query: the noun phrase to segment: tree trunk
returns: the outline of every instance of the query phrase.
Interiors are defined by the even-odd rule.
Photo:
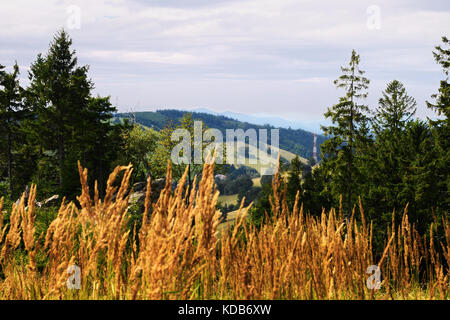
[[[12,145],[11,137],[11,133],[8,127],[7,132],[7,137],[8,143],[7,141],[8,163],[8,172],[9,186],[10,196],[12,197],[13,188],[12,173],[12,155],[11,148],[12,150],[11,143]]]
[[[59,135],[58,138],[58,146],[59,166],[59,170],[60,168],[59,177],[59,186],[61,190],[63,186],[63,172],[65,159],[64,146],[64,139],[62,135]]]
[[[354,98],[354,83],[352,79],[351,86],[351,94],[350,117],[350,132],[348,141],[349,147],[348,171],[348,180],[347,182],[348,186],[347,203],[348,209],[347,207],[347,212],[348,218],[350,218],[352,213],[352,203],[351,199],[352,193],[352,177],[353,155],[353,145],[354,125],[353,120],[354,114],[353,116]],[[354,72],[352,76],[354,77]]]

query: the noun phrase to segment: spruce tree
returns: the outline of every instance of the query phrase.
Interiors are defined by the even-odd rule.
[[[405,178],[411,171],[411,163],[415,158],[415,154],[411,154],[412,149],[408,142],[406,130],[409,127],[416,110],[416,102],[414,98],[408,95],[404,85],[395,79],[389,83],[383,92],[371,122],[375,137],[367,139],[358,145],[360,157],[359,168],[362,183],[360,185],[361,197],[365,206],[367,217],[373,222],[374,238],[374,248],[381,248],[386,235],[385,231],[392,218],[392,211],[401,212],[409,201],[411,210],[413,198],[410,192],[404,192]],[[366,134],[370,132],[368,127]],[[408,188],[413,186],[409,184]]]
[[[368,79],[363,76],[365,72],[359,69],[360,57],[353,49],[348,67],[341,67],[342,74],[334,83],[337,88],[341,88],[345,90],[347,94],[339,99],[339,103],[333,106],[325,113],[325,117],[331,119],[333,125],[326,127],[321,127],[325,134],[330,137],[321,147],[323,163],[332,176],[331,180],[334,195],[336,200],[338,199],[340,194],[344,194],[346,206],[347,215],[351,216],[352,205],[356,199],[356,191],[354,187],[355,178],[357,169],[355,165],[354,157],[355,151],[355,142],[360,135],[359,127],[361,123],[366,117],[365,113],[368,113],[368,107],[360,102],[368,96],[367,90],[369,83]]]
[[[16,62],[11,73],[4,72],[2,66],[0,66],[0,127],[1,133],[5,138],[7,165],[7,173],[9,185],[9,189],[11,196],[13,193],[13,167],[14,163],[13,154],[13,149],[15,138],[19,131],[20,123],[24,116],[23,101],[22,97],[23,93],[23,90],[19,83],[18,74],[19,76],[19,68]]]
[[[373,187],[382,190],[383,197],[379,204],[383,203],[385,205],[384,210],[402,210],[401,206],[406,206],[405,202],[398,199],[403,178],[407,169],[410,150],[405,149],[405,137],[406,129],[411,121],[416,111],[416,102],[414,98],[408,95],[403,84],[396,80],[388,84],[379,101],[379,105],[373,118],[374,128],[377,134],[376,139],[376,167],[371,169],[378,173],[376,178],[372,175],[367,177],[369,179],[377,179],[376,183],[370,185]]]
[[[40,132],[41,142],[44,149],[56,150],[58,158],[59,176],[59,188],[64,190],[66,158],[70,158],[71,163],[74,159],[67,153],[70,153],[69,147],[80,132],[80,117],[88,107],[90,92],[93,86],[87,76],[88,66],[78,66],[75,51],[71,49],[72,41],[65,31],[61,30],[55,36],[45,57],[39,54],[36,61],[32,64],[29,74],[30,84],[29,90],[34,99],[33,103],[37,116],[36,124]]]
[[[56,156],[59,192],[72,198],[78,191],[79,187],[77,164],[78,160],[90,170],[92,180],[99,179],[98,185],[102,190],[107,175],[123,144],[118,139],[126,128],[120,125],[113,125],[111,121],[116,108],[110,104],[110,97],[93,97],[91,93],[94,84],[88,77],[89,66],[79,66],[75,50],[72,50],[72,40],[65,31],[61,30],[55,35],[46,55],[39,54],[36,60],[31,66],[29,74],[30,85],[27,91],[27,102],[33,106],[34,118],[31,127],[36,132],[30,134],[39,146],[41,159],[48,158],[46,166],[52,166]],[[48,168],[41,168],[44,172],[48,172]]]
[[[410,122],[416,111],[416,103],[415,99],[407,94],[406,89],[402,83],[397,80],[394,80],[388,84],[379,101],[379,106],[376,110],[376,114],[374,118],[375,127],[379,130],[387,130],[392,134],[397,134],[399,131],[404,129],[407,122]]]

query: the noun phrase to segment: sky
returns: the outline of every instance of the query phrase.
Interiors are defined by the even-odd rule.
[[[432,51],[444,35],[450,36],[450,0],[395,0],[321,0],[173,0],[83,0],[79,1],[47,0],[0,0],[0,63],[10,68],[17,60],[21,71],[22,85],[26,85],[29,67],[39,53],[45,54],[55,32],[63,27],[70,33],[80,65],[90,65],[89,75],[95,84],[94,94],[111,97],[111,102],[118,106],[119,111],[150,111],[166,108],[191,109],[206,108],[216,112],[231,112],[283,117],[292,121],[322,121],[327,108],[335,104],[344,93],[333,85],[333,80],[340,76],[340,67],[347,65],[353,48],[361,57],[360,67],[371,81],[367,103],[373,110],[387,82],[397,78],[417,101],[417,116],[423,118],[435,116],[424,104],[437,89],[444,75],[433,59]]]

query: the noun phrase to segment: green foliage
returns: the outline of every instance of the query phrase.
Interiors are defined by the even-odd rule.
[[[290,167],[288,172],[287,191],[287,203],[290,208],[292,208],[294,204],[297,193],[301,191],[301,183],[302,173],[305,166],[300,160],[297,155],[290,163]]]
[[[253,207],[252,207],[249,212],[251,219],[251,221],[258,229],[264,222],[267,215],[269,218],[272,213],[271,211],[270,198],[273,194],[272,181],[273,176],[262,176],[267,177],[263,184],[263,179],[261,182],[262,187],[259,193],[259,197],[256,200]],[[270,178],[270,182],[266,181]]]
[[[437,104],[428,104],[441,116],[438,120],[426,122],[415,120],[416,102],[414,98],[408,95],[405,87],[400,81],[395,80],[387,84],[374,114],[370,118],[367,107],[359,102],[366,97],[369,81],[363,77],[364,72],[359,70],[359,56],[353,51],[349,67],[342,68],[343,74],[335,83],[337,87],[346,89],[346,93],[335,106],[329,108],[325,116],[332,120],[333,125],[323,129],[330,138],[322,144],[321,148],[323,160],[311,170],[300,171],[297,161],[292,161],[287,176],[286,195],[291,206],[296,193],[300,191],[300,202],[304,204],[304,209],[314,215],[320,215],[323,209],[328,210],[332,207],[338,208],[341,203],[347,215],[358,205],[358,196],[361,198],[366,217],[372,223],[374,252],[378,258],[385,243],[386,231],[391,224],[393,211],[395,211],[395,224],[399,224],[402,213],[407,208],[409,220],[414,223],[420,234],[429,234],[429,227],[432,222],[437,226],[435,233],[436,239],[442,239],[441,218],[448,217],[450,183],[448,165],[450,163],[449,146],[450,137],[448,123],[448,79],[442,81],[439,94],[433,95]],[[262,223],[266,210],[270,207],[269,198],[273,191],[270,182],[261,180],[263,188],[252,212],[252,220],[257,226]],[[449,51],[437,46],[436,61],[444,67],[444,74],[448,75]],[[448,46],[448,40],[444,39],[444,44]]]
[[[36,210],[36,234],[39,235],[43,234],[45,235],[50,225],[56,218],[58,214],[59,206],[55,206],[47,208],[37,209]]]
[[[0,142],[7,147],[0,149],[0,174],[10,182],[10,193],[16,198],[23,190],[24,186],[32,182],[37,183],[43,196],[57,193],[66,195],[71,200],[79,193],[79,178],[76,164],[79,159],[90,171],[90,185],[94,186],[94,181],[98,179],[98,189],[103,193],[107,176],[124,148],[121,137],[128,129],[127,124],[111,124],[112,115],[116,109],[111,104],[108,97],[93,97],[91,93],[94,85],[88,77],[88,66],[78,66],[75,51],[71,49],[72,41],[63,29],[55,35],[46,55],[39,54],[30,68],[29,75],[30,85],[25,90],[21,88],[17,77],[19,71],[16,63],[13,73],[9,74],[0,69],[0,106],[1,138],[5,137],[5,141]],[[7,173],[1,171],[6,168]]]
[[[6,163],[7,178],[9,185],[9,194],[13,196],[18,193],[15,187],[15,182],[16,174],[15,169],[17,160],[15,156],[17,149],[21,147],[17,138],[20,133],[20,123],[25,117],[27,111],[23,103],[23,88],[20,86],[18,77],[19,75],[19,68],[16,61],[16,63],[13,67],[13,72],[9,73],[3,71],[4,67],[0,65],[0,146],[1,144],[0,150]]]
[[[446,37],[442,37],[443,46],[437,46],[436,50],[433,54],[436,61],[442,68],[446,78],[440,82],[440,86],[437,94],[432,95],[432,98],[436,100],[434,104],[427,101],[427,106],[435,111],[440,118],[430,122],[433,131],[433,135],[431,147],[434,155],[430,160],[429,166],[436,172],[435,179],[433,183],[438,201],[445,213],[448,214],[448,208],[450,208],[450,177],[449,173],[450,153],[450,85],[448,76],[450,63],[450,40]]]
[[[375,113],[369,117],[368,107],[362,103],[367,96],[369,81],[359,67],[361,57],[353,50],[348,66],[341,68],[342,75],[333,83],[346,91],[336,104],[327,110],[325,117],[331,120],[332,125],[323,128],[327,137],[318,136],[318,142],[321,147],[321,161],[317,164],[312,160],[313,134],[302,130],[280,129],[280,148],[310,159],[309,165],[302,164],[298,156],[289,162],[281,158],[281,170],[287,178],[279,187],[286,190],[287,204],[292,207],[298,192],[306,211],[314,215],[342,204],[346,214],[350,215],[360,196],[367,218],[373,223],[374,247],[376,251],[383,247],[386,236],[385,231],[392,221],[392,211],[396,212],[396,223],[407,205],[409,219],[421,234],[428,234],[430,222],[435,222],[437,239],[442,236],[441,218],[448,216],[450,179],[449,175],[450,151],[450,88],[448,77],[450,62],[449,39],[443,36],[441,45],[436,47],[433,53],[435,60],[442,68],[445,78],[427,106],[436,112],[437,119],[426,122],[415,120],[416,102],[400,81],[394,80],[388,83],[378,102]],[[0,64],[0,196],[6,196],[5,208],[9,210],[26,186],[35,183],[39,189],[39,201],[57,193],[72,199],[79,193],[78,159],[89,171],[89,185],[91,192],[96,184],[100,194],[104,194],[107,176],[116,165],[134,164],[133,181],[145,181],[149,176],[153,179],[164,178],[173,148],[178,142],[172,140],[172,134],[177,128],[187,129],[190,134],[192,158],[194,150],[194,120],[202,121],[202,134],[208,127],[218,129],[225,135],[225,129],[272,129],[270,125],[258,126],[221,116],[173,110],[161,110],[154,112],[139,112],[134,114],[137,124],[128,122],[129,114],[114,114],[117,110],[110,102],[110,97],[92,96],[94,85],[88,76],[89,66],[79,66],[69,35],[63,30],[56,34],[45,55],[39,54],[29,70],[29,88],[22,88],[19,82],[19,68],[16,62],[10,73]],[[246,206],[253,202],[251,217],[254,224],[260,226],[269,210],[273,176],[261,176],[261,187],[254,187],[252,179],[259,176],[257,171],[248,167],[216,166],[216,173],[226,173],[226,180],[216,179],[217,188],[224,195],[238,195],[238,203],[218,206],[224,212],[236,210],[244,197]],[[56,207],[37,210],[37,234],[44,233],[58,212]],[[142,220],[142,203],[130,206],[129,230],[136,224],[138,229]],[[195,175],[201,175],[201,164],[191,164],[187,183],[191,184]],[[173,176],[176,181],[186,169],[183,165],[173,165]],[[201,150],[205,149],[207,143],[202,141]]]
[[[432,109],[436,111],[438,115],[446,117],[443,119],[439,120],[435,123],[438,125],[445,122],[448,127],[450,112],[450,85],[448,81],[449,70],[450,64],[450,40],[446,37],[442,37],[443,46],[435,46],[436,51],[433,53],[435,60],[442,68],[444,73],[447,77],[446,79],[441,81],[440,87],[437,94],[431,96],[436,100],[435,104],[427,102],[427,106]]]
[[[39,187],[39,196],[48,197],[55,193],[56,190],[58,190],[58,180],[57,167],[56,165],[57,161],[55,153],[51,152],[46,152],[38,160],[36,165],[36,169],[33,174],[31,178],[31,182],[35,184]]]
[[[366,119],[366,114],[368,111],[368,107],[358,102],[367,97],[367,90],[370,81],[363,76],[365,72],[359,69],[360,57],[353,49],[348,67],[341,67],[342,74],[334,83],[336,87],[345,89],[346,94],[339,99],[339,103],[329,108],[325,114],[325,118],[330,118],[334,125],[323,128],[326,136],[331,136],[321,147],[324,160],[323,164],[330,173],[332,178],[330,180],[333,195],[336,204],[341,194],[345,195],[347,216],[351,216],[352,206],[356,199],[356,191],[354,188],[355,178],[358,174],[354,159],[355,155],[355,141],[361,137],[360,127]]]
[[[243,129],[244,131],[251,128],[256,130],[261,129],[265,129],[269,130],[275,128],[269,125],[256,125],[236,120],[223,116],[213,115],[205,113],[183,111],[177,110],[159,110],[155,112],[137,112],[132,115],[136,117],[136,122],[156,130],[160,130],[170,125],[175,127],[180,125],[180,120],[187,114],[191,114],[194,120],[202,121],[206,127],[213,128],[220,130],[225,137],[226,129]],[[280,148],[298,155],[302,157],[307,158],[312,156],[313,142],[313,133],[299,129],[295,130],[293,129],[279,128],[280,138]],[[121,119],[130,117],[128,113],[120,113],[116,115],[116,119]],[[319,145],[325,141],[325,137],[321,135],[317,135]],[[270,139],[270,130],[267,138]]]
[[[77,160],[81,160],[82,164],[92,171],[91,177],[99,181],[99,189],[103,193],[105,176],[110,171],[112,161],[116,159],[117,148],[112,147],[117,143],[117,133],[110,120],[115,109],[109,102],[109,97],[94,97],[90,95],[94,85],[88,77],[88,66],[78,66],[77,58],[75,52],[71,49],[72,41],[65,31],[61,30],[55,36],[45,56],[39,54],[36,60],[31,66],[29,74],[30,82],[26,97],[27,104],[32,106],[33,116],[27,125],[27,133],[31,141],[38,146],[40,157],[47,151],[56,152],[59,192],[73,198],[78,192],[78,174],[76,164]]]
[[[237,194],[245,192],[253,186],[253,182],[250,176],[245,174],[236,176],[232,175],[227,175],[225,180],[216,179],[216,183],[217,189],[221,194],[226,195],[230,195]]]
[[[8,181],[0,181],[0,198],[2,197],[6,197],[4,198],[8,199],[10,198],[9,189],[9,185]]]
[[[302,193],[300,196],[300,200],[303,204],[306,211],[313,215],[320,215],[323,209],[328,210],[334,205],[334,200],[330,186],[330,175],[327,168],[324,166],[319,166],[314,169],[306,174],[304,181],[302,185]]]
[[[252,186],[246,190],[242,190],[238,195],[237,204],[239,207],[241,203],[243,198],[245,198],[244,203],[244,207],[248,206],[258,198],[262,190],[262,187],[260,187]]]
[[[382,98],[379,99],[379,108],[377,108],[376,115],[374,118],[375,129],[382,130],[388,130],[393,134],[398,134],[398,131],[404,128],[406,123],[411,120],[416,111],[416,100],[412,97],[407,95],[406,89],[401,82],[394,80],[388,84],[386,89],[382,94]]]
[[[337,86],[347,88],[347,95],[340,99],[340,103],[327,111],[326,116],[331,118],[335,126],[324,129],[332,137],[321,146],[325,159],[311,173],[306,175],[303,183],[301,200],[308,211],[319,214],[322,208],[338,207],[341,193],[346,201],[342,204],[348,212],[357,204],[357,197],[360,196],[366,217],[372,222],[375,252],[380,256],[386,237],[385,231],[391,224],[394,210],[397,226],[403,210],[407,207],[409,221],[413,222],[421,235],[429,233],[428,226],[433,222],[439,226],[442,217],[448,216],[449,200],[449,140],[448,117],[445,113],[449,106],[446,94],[448,86],[447,80],[441,82],[440,94],[432,96],[438,100],[434,105],[429,103],[429,107],[435,109],[442,119],[428,123],[413,119],[416,109],[416,101],[409,95],[401,82],[394,80],[388,84],[372,117],[368,117],[366,106],[361,107],[353,101],[357,98],[364,98],[368,80],[364,80],[358,69],[359,58],[353,51],[350,68],[343,68],[344,74],[336,82]],[[444,73],[448,75],[448,51],[437,46],[436,59],[444,68]],[[444,43],[449,44],[445,38]]]
[[[120,157],[122,163],[126,164],[127,162],[131,162],[134,167],[134,175],[138,181],[145,181],[148,176],[155,177],[152,173],[149,157],[150,154],[155,152],[161,135],[153,129],[146,128],[135,124],[132,129],[128,132],[124,138],[125,142],[125,152]]]

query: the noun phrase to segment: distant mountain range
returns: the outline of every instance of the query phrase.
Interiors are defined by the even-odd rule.
[[[282,120],[285,126],[287,122],[281,118],[264,118],[240,114],[228,113],[220,114],[204,109],[198,109],[197,111],[175,110],[162,110],[143,112],[137,112],[133,113],[137,123],[159,130],[163,129],[170,121],[176,126],[185,113],[192,113],[194,120],[201,120],[207,127],[217,129],[221,131],[225,134],[225,129],[243,129],[244,131],[248,129],[270,129],[279,128],[279,142],[280,148],[289,152],[300,156],[307,159],[312,157],[313,153],[313,146],[314,134],[303,129],[283,126],[276,124]],[[322,135],[317,135],[318,155],[320,158],[320,145],[327,139]],[[114,118],[130,118],[130,113],[117,113]]]
[[[255,114],[251,115],[247,114],[231,112],[228,111],[224,112],[215,112],[205,108],[192,109],[193,112],[213,114],[214,115],[220,115],[224,116],[241,121],[260,125],[264,125],[268,124],[277,127],[284,128],[301,129],[309,131],[316,133],[321,134],[320,123],[312,121],[296,121],[288,120],[284,118],[280,117],[275,117],[270,115],[262,114]]]

